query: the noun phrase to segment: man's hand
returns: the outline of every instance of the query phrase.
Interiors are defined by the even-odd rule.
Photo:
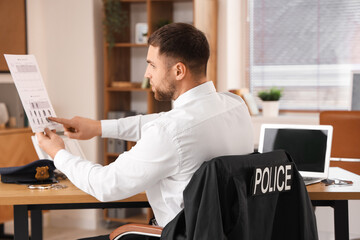
[[[51,131],[47,128],[45,128],[45,131],[46,135],[43,133],[36,133],[36,136],[38,140],[39,146],[53,159],[58,151],[62,149],[65,149],[65,146],[63,141],[61,137],[60,137],[55,133]]]
[[[101,123],[100,121],[76,116],[77,117],[75,117],[71,119],[60,118],[50,117],[48,119],[55,122],[62,124],[63,124],[65,130],[64,134],[70,138],[78,139],[83,140],[87,140],[92,138],[96,136],[101,136],[102,132],[101,127]]]

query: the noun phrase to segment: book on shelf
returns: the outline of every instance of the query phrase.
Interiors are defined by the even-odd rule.
[[[127,141],[119,139],[108,138],[107,152],[110,153],[122,153],[127,150]],[[108,114],[108,119],[118,119],[130,116],[134,116],[136,113],[132,111],[109,111]]]
[[[126,151],[127,149],[127,141],[118,139],[115,139],[114,144],[113,154],[114,153],[122,153]]]
[[[109,111],[108,114],[108,119],[117,119],[136,115],[136,112],[132,111]]]

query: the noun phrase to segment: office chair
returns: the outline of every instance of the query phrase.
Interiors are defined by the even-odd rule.
[[[163,228],[161,227],[149,225],[141,224],[126,224],[114,230],[110,235],[110,240],[121,240],[126,238],[127,236],[135,234],[143,236],[152,237],[152,239],[160,239],[161,233]]]
[[[318,239],[315,215],[303,181],[295,166],[291,161],[289,155],[280,149],[269,153],[219,157],[204,163],[195,173],[184,192],[184,209],[169,223],[162,230],[156,227],[157,235],[161,234],[161,239],[194,239],[198,240],[219,239],[230,239],[259,240],[274,239],[278,240],[285,239],[291,239],[314,240]],[[274,166],[291,164],[293,171],[291,181],[287,182],[291,189],[287,191],[271,191],[266,186],[266,177],[269,173],[265,174],[265,167],[277,171]],[[123,239],[115,237],[126,231],[134,231],[126,225],[119,228],[112,233],[110,239]],[[274,181],[278,181],[278,186],[285,186],[279,170],[277,180],[272,180],[268,186],[273,186]],[[258,173],[258,169],[263,169],[263,180],[261,187]],[[149,226],[147,230],[153,231],[155,227]],[[259,192],[266,188],[265,193]],[[134,225],[130,227],[140,227]]]
[[[320,125],[333,125],[333,135],[331,155],[332,158],[343,158],[338,161],[331,161],[329,166],[336,167],[340,167],[347,170],[360,175],[360,161],[352,160],[353,159],[360,159],[360,111],[324,111],[320,113]],[[346,158],[351,159],[346,161]]]

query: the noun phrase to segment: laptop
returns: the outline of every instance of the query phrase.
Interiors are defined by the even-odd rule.
[[[258,151],[261,153],[268,152],[279,149],[282,149],[286,151],[291,155],[296,166],[304,180],[306,185],[316,183],[328,178],[329,167],[333,128],[329,125],[307,125],[273,124],[262,124],[260,133],[260,137]]]

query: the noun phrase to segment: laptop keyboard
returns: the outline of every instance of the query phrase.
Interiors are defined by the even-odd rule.
[[[303,177],[303,178],[305,185],[308,185],[317,183],[321,181],[322,180],[324,179],[322,178],[315,178],[307,177]]]

